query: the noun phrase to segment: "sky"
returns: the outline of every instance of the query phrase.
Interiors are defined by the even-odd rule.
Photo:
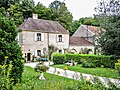
[[[94,9],[97,5],[97,1],[101,1],[99,0],[65,0],[65,4],[66,4],[66,5],[68,9],[72,14],[73,16],[73,20],[78,20],[83,17],[93,17],[93,14],[97,13],[94,11]],[[34,0],[36,5],[39,1],[40,2],[45,6],[48,7],[50,3],[54,1],[55,0]],[[64,1],[64,0],[58,0],[62,2]]]

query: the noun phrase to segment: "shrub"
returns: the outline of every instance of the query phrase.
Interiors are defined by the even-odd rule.
[[[69,62],[67,61],[72,60],[80,64],[81,63],[82,63],[86,66],[93,67],[101,67],[101,65],[102,65],[107,68],[115,68],[115,64],[120,57],[118,56],[110,56],[98,55],[84,54],[73,54],[67,53],[63,55],[63,54],[58,53],[54,53],[53,55],[52,53],[52,60],[53,60],[55,64],[63,64],[65,62]],[[86,65],[84,61],[88,62],[86,63]]]
[[[66,53],[65,56],[65,62],[69,62],[67,61],[72,60],[76,62],[81,63],[81,59],[80,54],[72,54]]]
[[[81,62],[86,61],[93,63],[96,67],[101,67],[102,64],[104,67],[111,68],[115,68],[115,63],[119,57],[117,56],[110,56],[98,55],[84,54],[80,54]]]
[[[16,39],[18,31],[16,27],[15,23],[13,19],[7,18],[4,16],[0,14],[0,64],[3,65],[5,60],[6,60],[6,64],[9,64],[11,62],[13,66],[13,69],[12,67],[10,78],[12,78],[13,82],[16,83],[20,81],[21,81],[23,69],[23,65],[24,66],[22,62],[20,61],[23,60],[22,55],[23,57],[21,49],[18,44],[18,41]],[[3,57],[8,56],[8,58],[6,59]]]
[[[83,67],[88,68],[95,68],[95,65],[93,63],[85,61],[83,61],[82,64]]]
[[[56,64],[63,64],[65,61],[65,55],[60,53],[53,53],[52,55],[52,59],[55,65]]]
[[[38,63],[35,68],[36,73],[37,72],[41,72],[39,73],[44,72],[45,72],[50,68],[44,65],[40,65],[42,64]]]
[[[9,65],[6,65],[6,62],[4,65],[0,65],[0,90],[12,90],[13,88],[13,83],[11,81],[13,80],[10,78],[12,67],[11,61]]]
[[[120,76],[120,60],[118,60],[118,63],[115,63],[115,68],[118,72]]]

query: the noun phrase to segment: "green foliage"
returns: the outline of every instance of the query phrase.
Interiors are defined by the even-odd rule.
[[[4,65],[0,65],[0,89],[3,90],[12,90],[13,86],[13,83],[11,82],[12,80],[10,77],[12,69],[12,66],[11,61],[9,65],[6,65],[6,61],[4,61]]]
[[[87,61],[83,61],[82,64],[83,67],[88,68],[95,68],[95,65],[92,63]]]
[[[51,18],[51,16],[52,12],[50,8],[46,8],[45,5],[44,7],[42,3],[38,3],[34,8],[34,9],[33,13],[38,14],[38,18],[41,19],[50,20]]]
[[[101,47],[103,54],[110,55],[120,55],[120,47],[119,49],[120,45],[120,34],[119,36],[120,32],[120,10],[117,8],[120,8],[119,0],[111,0],[109,1],[101,1],[99,2],[97,7],[96,8],[95,7],[96,11],[100,14],[98,15],[101,20],[102,18],[102,22],[100,24],[102,28],[106,29],[106,32],[105,33],[101,35],[101,37],[98,42],[100,47]]]
[[[72,60],[79,63],[83,63],[84,64],[83,67],[85,64],[86,68],[87,66],[90,67],[88,66],[93,67],[101,67],[101,65],[102,65],[107,68],[115,68],[115,64],[120,57],[116,56],[110,56],[98,55],[84,54],[71,54],[67,53],[65,54],[61,54],[57,53],[59,54],[54,53],[52,56],[53,60],[55,63],[56,64],[61,64],[65,62],[69,62],[67,61]]]
[[[38,72],[45,72],[50,68],[46,67],[48,66],[42,65],[39,63],[38,63],[35,68],[35,71]]]
[[[120,63],[115,63],[115,67],[119,74],[120,74]]]
[[[52,53],[57,51],[57,47],[56,47],[53,45],[49,45],[49,58],[51,61],[51,57]]]
[[[115,63],[115,68],[118,72],[120,76],[120,60],[118,60],[118,63]]]
[[[85,61],[93,63],[96,67],[101,67],[102,64],[104,67],[111,68],[115,68],[115,63],[119,57],[115,56],[111,56],[97,55],[90,55],[84,54],[86,55],[82,54],[81,54],[80,58],[81,56],[81,62]]]
[[[13,19],[10,19],[10,20],[5,17],[1,14],[0,15],[0,64],[2,65],[4,64],[4,60],[5,60],[4,56],[8,56],[8,59],[6,60],[6,64],[9,64],[11,60],[13,66],[12,71],[10,77],[11,78],[13,78],[14,83],[16,83],[21,80],[23,69],[23,63],[20,61],[23,60],[22,55],[21,49],[20,48],[16,39],[17,34],[17,30]]]
[[[70,35],[72,36],[79,27],[80,27],[81,23],[79,20],[76,20],[72,22],[72,30],[70,30]]]
[[[47,79],[45,81],[41,80],[38,79],[39,75],[39,73],[35,72],[33,68],[27,67],[26,66],[23,74],[23,79],[22,83],[17,84],[14,88],[14,90],[40,90],[38,89],[43,90],[106,90],[106,88],[98,81],[96,81],[96,83],[92,85],[91,83],[82,79],[81,81],[74,80],[70,79],[55,75],[47,73],[44,74]],[[114,90],[113,87],[112,90]]]
[[[65,56],[65,62],[69,62],[67,61],[72,60],[76,62],[81,63],[81,59],[80,54],[72,54],[66,53]]]
[[[56,64],[63,64],[65,61],[65,55],[60,53],[53,53],[52,55],[52,59],[55,65]]]
[[[20,5],[20,9],[23,14],[23,18],[26,19],[30,17],[32,17],[33,10],[34,6],[32,2],[29,0],[23,0]]]
[[[10,8],[8,8],[7,12],[9,12],[9,16],[12,17],[14,17],[15,22],[16,26],[19,26],[23,21],[24,17],[23,16],[23,12],[22,11],[19,3],[15,3],[14,5],[10,5]]]
[[[72,29],[71,24],[72,26],[72,19],[73,19],[72,15],[67,8],[65,3],[63,2],[61,2],[56,0],[52,2],[49,6],[49,7],[52,11],[51,20],[57,21],[61,23],[65,29],[66,28],[67,30],[71,30]]]

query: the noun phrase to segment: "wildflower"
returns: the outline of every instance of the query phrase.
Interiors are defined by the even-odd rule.
[[[68,70],[68,68],[66,67],[64,67],[63,70]]]

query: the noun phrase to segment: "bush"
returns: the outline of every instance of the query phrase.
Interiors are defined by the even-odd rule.
[[[18,31],[16,27],[15,23],[13,19],[7,18],[4,16],[0,14],[0,64],[3,65],[5,60],[6,60],[6,63],[7,65],[11,63],[13,65],[13,69],[12,67],[10,78],[13,80],[14,84],[21,81],[22,77],[23,68],[24,66],[21,60],[23,60],[22,55],[23,57],[21,49],[18,44],[18,41],[16,39]],[[4,57],[7,56],[7,59]]]
[[[44,65],[40,65],[42,64],[38,63],[35,68],[36,73],[37,72],[41,72],[39,73],[44,72],[45,72],[50,68]]]
[[[52,55],[52,59],[55,65],[56,64],[63,64],[65,61],[65,55],[60,53],[53,53]]]
[[[82,64],[83,67],[88,68],[95,68],[95,65],[93,63],[85,61],[83,61]]]
[[[119,57],[117,56],[110,56],[98,55],[84,54],[80,54],[81,61],[80,59],[81,62],[85,61],[93,63],[96,67],[101,67],[102,64],[104,67],[111,68],[115,68],[115,63]]]
[[[79,63],[80,64],[81,63],[81,59],[80,54],[72,54],[66,53],[65,56],[65,62],[69,62],[67,61],[72,60]]]
[[[80,64],[81,63],[88,67],[101,67],[101,65],[102,65],[107,68],[115,68],[115,64],[120,57],[118,56],[110,56],[98,55],[84,54],[71,54],[67,53],[65,54],[55,53],[53,54],[52,55],[52,59],[55,64],[62,64],[69,61],[70,60],[72,60]],[[88,62],[87,63],[86,65],[84,61]]]
[[[0,65],[0,80],[1,78],[0,83],[0,90],[13,90],[13,83],[11,81],[13,80],[10,78],[12,67],[11,61],[9,65],[6,65],[6,62],[4,65]]]
[[[115,68],[118,72],[120,76],[120,60],[118,60],[118,63],[115,63]]]

